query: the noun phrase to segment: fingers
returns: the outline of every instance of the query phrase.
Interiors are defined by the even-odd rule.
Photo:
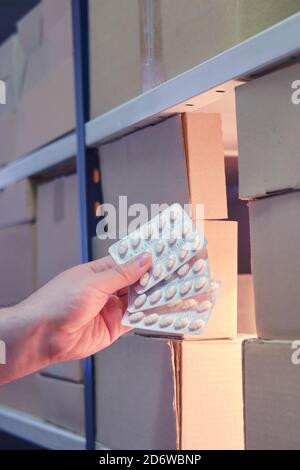
[[[129,262],[123,265],[119,266],[115,264],[109,269],[105,271],[97,273],[97,282],[99,282],[99,287],[101,291],[106,293],[111,294],[124,288],[136,282],[150,267],[152,263],[152,258],[151,254],[147,253],[143,253],[138,256]]]
[[[93,272],[97,273],[102,272],[113,267],[115,264],[111,256],[109,254],[108,256],[86,263],[92,270]]]

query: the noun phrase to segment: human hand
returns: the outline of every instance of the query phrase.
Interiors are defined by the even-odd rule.
[[[152,258],[148,252],[140,255],[130,262],[118,267],[110,256],[71,268],[56,277],[21,303],[0,315],[6,330],[6,341],[10,346],[9,319],[13,321],[14,337],[18,336],[18,331],[23,337],[23,342],[18,338],[17,343],[27,352],[26,356],[31,357],[30,364],[25,365],[19,357],[18,372],[21,376],[55,362],[78,359],[88,356],[109,345],[129,329],[121,325],[121,319],[127,307],[127,287],[137,281],[151,266]],[[11,362],[18,359],[16,340],[11,348],[15,347],[11,355]],[[6,368],[10,365],[8,360]],[[19,370],[28,368],[32,370]]]

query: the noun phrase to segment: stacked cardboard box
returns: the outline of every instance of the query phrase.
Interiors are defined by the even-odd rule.
[[[299,339],[300,331],[299,303],[298,299],[300,271],[298,252],[300,204],[299,182],[300,174],[298,149],[300,141],[297,123],[300,117],[300,107],[292,96],[296,91],[291,84],[299,78],[300,66],[296,64],[261,77],[237,89],[237,111],[240,179],[240,197],[251,199],[249,203],[250,216],[251,258],[254,286],[257,330],[259,337],[263,339],[246,345],[245,350],[246,441],[248,448],[289,449],[299,446],[299,430],[300,416],[296,402],[297,396],[294,391],[299,375],[296,365],[292,360],[293,347],[298,345],[292,341]]]
[[[72,45],[71,0],[56,2],[44,0],[18,22],[16,33],[0,46],[0,78],[6,82],[6,104],[0,106],[0,137],[5,146],[1,152],[1,159],[0,164],[8,163],[19,157],[40,147],[62,135],[74,128],[74,103]]]
[[[112,448],[155,449],[194,449],[198,448],[215,449],[243,448],[242,350],[243,339],[237,339],[237,223],[227,220],[227,210],[223,148],[220,116],[216,114],[193,113],[170,118],[100,147],[100,165],[104,203],[112,203],[116,210],[117,219],[122,216],[118,228],[127,228],[126,212],[130,206],[140,202],[150,210],[151,204],[192,203],[192,211],[196,222],[202,226],[201,216],[197,218],[196,204],[204,204],[204,229],[208,244],[208,252],[212,276],[222,282],[221,293],[204,335],[191,342],[188,337],[175,340],[164,337],[149,337],[137,332],[131,333],[97,355],[96,364],[97,441]],[[105,256],[109,245],[115,241],[94,239],[94,258]],[[244,318],[244,330],[253,326],[247,317],[254,313],[244,303],[240,310]],[[119,206],[119,196],[127,196],[127,206]],[[226,431],[230,426],[231,432]]]
[[[131,0],[125,3],[121,0],[89,0],[90,41],[91,111],[92,118],[100,115],[138,95],[144,91],[189,69],[282,20],[300,10],[300,0],[287,0],[283,1],[271,0],[226,0],[160,0],[153,2],[146,0]]]

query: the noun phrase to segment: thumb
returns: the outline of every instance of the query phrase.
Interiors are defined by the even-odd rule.
[[[152,257],[150,253],[142,253],[128,263],[121,265],[116,265],[116,264],[109,269],[101,272],[97,274],[97,280],[102,291],[108,294],[113,294],[113,293],[138,281],[143,274],[149,269],[152,263]]]

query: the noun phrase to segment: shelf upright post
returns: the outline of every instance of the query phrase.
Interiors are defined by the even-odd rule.
[[[88,2],[85,0],[72,0],[73,40],[74,64],[76,124],[77,152],[76,158],[78,183],[81,239],[81,262],[87,262],[92,259],[91,246],[92,237],[96,234],[96,203],[101,203],[101,188],[99,180],[94,178],[95,170],[99,176],[99,165],[98,152],[96,148],[86,148],[85,124],[89,119],[89,58],[88,35]],[[85,409],[85,418],[86,448],[89,450],[95,450],[95,407],[94,384],[94,363],[92,355],[84,360]]]

